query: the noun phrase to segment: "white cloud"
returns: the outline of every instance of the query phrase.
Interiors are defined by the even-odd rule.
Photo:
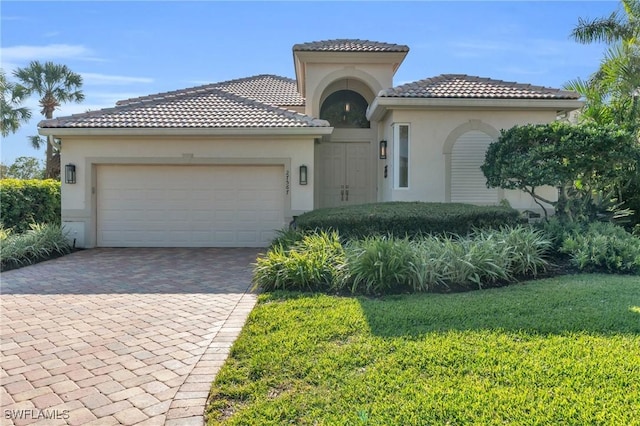
[[[41,46],[29,45],[22,45],[0,48],[0,52],[3,62],[17,62],[34,60],[65,59],[73,58],[93,61],[100,60],[94,54],[92,50],[82,45],[55,44]]]
[[[103,85],[118,85],[137,84],[141,83],[146,84],[155,82],[152,78],[142,77],[135,77],[125,76],[111,75],[96,73],[81,73],[83,80],[84,84]]]

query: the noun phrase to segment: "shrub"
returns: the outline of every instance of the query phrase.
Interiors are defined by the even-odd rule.
[[[337,230],[343,238],[362,238],[374,235],[393,235],[399,237],[414,237],[426,234],[451,234],[466,235],[475,228],[498,228],[505,225],[516,225],[519,221],[518,211],[505,206],[479,206],[455,203],[392,202],[380,203],[315,210],[304,214],[297,218],[296,225],[299,230]]]
[[[59,225],[49,224],[32,224],[28,230],[20,234],[12,234],[5,237],[1,242],[0,249],[1,269],[2,271],[19,267],[45,260],[55,256],[70,253],[71,247],[64,233]]]
[[[277,235],[271,243],[269,248],[272,249],[278,246],[286,250],[290,248],[304,238],[305,232],[295,229],[285,229],[277,231]]]
[[[353,293],[376,294],[394,292],[411,289],[422,288],[416,277],[417,253],[408,239],[401,239],[384,236],[373,236],[360,241],[355,241],[347,246],[346,253],[347,270],[349,275],[347,280]]]
[[[475,237],[476,242],[479,239],[493,238],[500,241],[499,248],[501,252],[501,257],[507,261],[507,268],[510,274],[518,276],[537,276],[540,272],[544,272],[549,264],[546,258],[552,247],[552,243],[542,231],[529,227],[520,226],[516,227],[507,227],[503,228],[499,231],[491,233],[486,232],[482,232]]]
[[[512,281],[517,277],[534,276],[546,269],[547,263],[545,259],[551,243],[541,231],[523,226],[498,230],[482,230],[462,238],[426,235],[414,239],[378,235],[351,241],[343,247],[336,232],[324,232],[308,234],[288,248],[281,244],[276,244],[262,257],[258,258],[254,271],[254,286],[268,291],[277,289],[292,290],[348,291],[354,294],[378,295],[387,293],[437,291],[481,288],[498,285]]]
[[[0,243],[4,242],[4,241],[7,237],[11,235],[12,231],[11,228],[7,229],[0,223]]]
[[[254,289],[259,287],[267,291],[280,289],[285,290],[327,290],[336,282],[340,280],[345,256],[343,247],[336,232],[320,232],[302,236],[301,240],[294,243],[290,248],[286,248],[279,244],[274,246],[263,256],[258,258],[254,266]]]
[[[45,223],[60,224],[61,209],[60,204],[60,182],[53,180],[35,180],[1,179],[0,184],[1,201],[0,206],[0,220],[4,228],[13,228],[16,233],[22,232],[28,229],[32,223]]]
[[[574,232],[566,237],[560,250],[569,255],[572,263],[581,270],[588,271],[605,271],[611,273],[618,272],[640,274],[640,238],[634,236],[619,226],[610,223],[596,222],[589,225],[584,232]]]
[[[550,242],[550,250],[556,255],[560,253],[564,240],[571,235],[582,231],[587,225],[580,222],[576,222],[560,221],[557,217],[553,217],[546,221],[542,221],[536,224],[536,228],[540,230]]]

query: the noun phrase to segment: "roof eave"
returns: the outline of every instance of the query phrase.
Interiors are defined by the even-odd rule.
[[[367,119],[371,121],[380,121],[389,109],[474,109],[478,108],[499,110],[502,109],[521,109],[567,111],[572,111],[580,108],[584,105],[584,101],[573,99],[524,99],[470,98],[419,98],[397,97],[376,97],[370,106],[367,112]]]
[[[278,127],[256,128],[106,128],[84,127],[38,127],[38,134],[45,136],[53,136],[57,137],[64,136],[137,136],[248,136],[252,137],[259,136],[303,136],[320,137],[324,135],[330,135],[333,131],[333,127]]]

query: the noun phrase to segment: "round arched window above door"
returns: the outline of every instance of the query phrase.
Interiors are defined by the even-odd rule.
[[[321,106],[320,118],[329,121],[332,127],[339,128],[370,128],[370,123],[366,117],[366,112],[368,104],[365,98],[355,91],[349,90],[339,90],[328,96]]]

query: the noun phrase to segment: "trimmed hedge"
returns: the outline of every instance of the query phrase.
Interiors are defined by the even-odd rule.
[[[44,180],[1,179],[0,184],[0,223],[5,228],[12,228],[14,232],[19,233],[29,229],[31,224],[38,223],[60,224],[61,212],[60,182],[52,179]]]
[[[502,206],[480,206],[457,203],[393,202],[360,205],[313,210],[296,218],[296,228],[303,231],[320,230],[335,230],[344,238],[361,238],[374,235],[394,235],[400,237],[428,234],[450,234],[465,235],[476,229],[499,228],[503,226],[514,226],[520,223],[520,216],[517,210]]]

